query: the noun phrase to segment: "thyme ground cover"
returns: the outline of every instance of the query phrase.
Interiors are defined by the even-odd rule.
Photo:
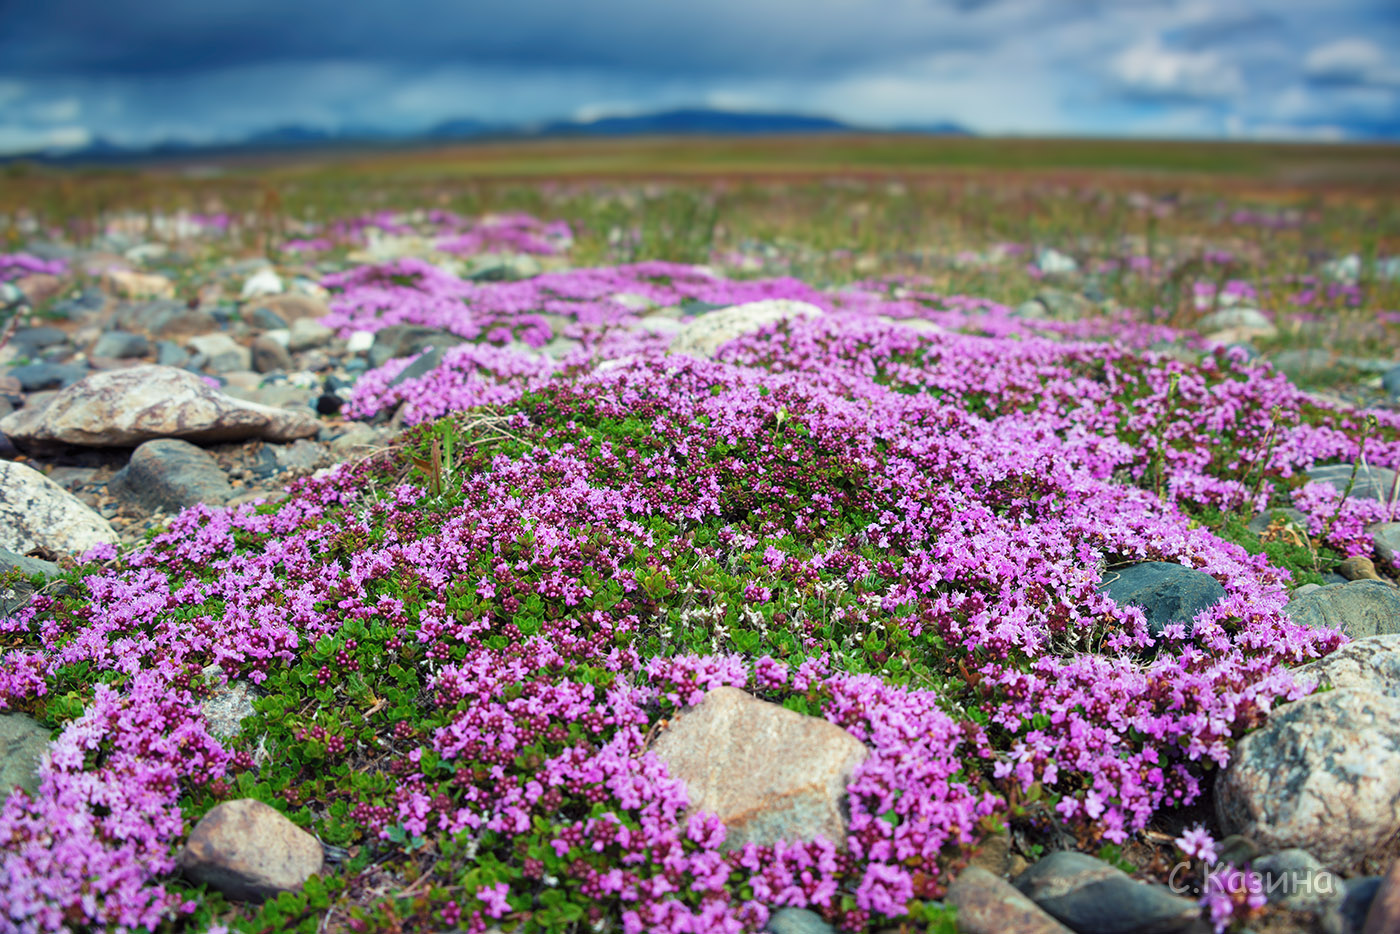
[[[470,282],[407,258],[329,276],[333,326],[349,332],[418,323],[467,338],[427,375],[397,382],[411,359],[394,360],[357,382],[350,412],[366,419],[399,405],[409,432],[394,449],[298,483],[283,503],[186,510],[140,549],[94,551],[62,591],[48,590],[0,624],[0,702],[59,730],[36,797],[14,792],[0,810],[10,928],[401,930],[758,930],[778,907],[807,907],[847,930],[942,926],[945,886],[984,837],[1008,825],[1040,832],[1065,824],[1085,848],[1124,843],[1164,813],[1196,803],[1237,738],[1307,690],[1287,669],[1336,649],[1343,636],[1292,624],[1282,613],[1291,571],[1211,531],[1275,506],[1300,509],[1313,536],[1338,554],[1371,554],[1367,524],[1394,517],[1390,507],[1306,479],[1316,463],[1400,464],[1400,418],[1319,401],[1239,350],[1219,350],[1190,363],[1151,348],[1178,335],[1125,315],[1069,322],[1027,320],[989,299],[942,295],[916,276],[869,279],[828,291],[792,278],[728,280],[703,267],[659,261],[548,273],[518,282]],[[683,820],[686,792],[647,749],[668,718],[725,684],[845,727],[872,750],[853,778],[847,839],[731,849],[712,815]],[[236,796],[265,800],[345,854],[335,873],[260,907],[234,904],[175,875],[174,846],[210,807]],[[1176,562],[1215,576],[1227,597],[1194,620],[1152,635],[1139,608],[1117,606],[1098,590],[1105,572],[1139,561]],[[769,326],[726,344],[713,360],[666,353],[670,334],[640,326],[646,307],[707,308],[774,298],[805,302],[825,313]],[[212,737],[199,705],[227,679],[257,686],[256,712],[231,739]],[[568,232],[517,218],[506,225],[512,247],[549,254]],[[521,353],[559,338],[576,342],[557,358]]]

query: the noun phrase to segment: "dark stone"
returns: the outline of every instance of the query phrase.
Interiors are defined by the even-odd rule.
[[[52,313],[63,316],[71,320],[83,317],[87,314],[100,311],[105,305],[107,297],[99,290],[85,290],[77,295],[60,300],[51,307]]]
[[[1061,851],[1048,856],[1031,867],[1016,880],[1015,886],[1048,913],[1079,934],[1172,934],[1190,929],[1201,917],[1201,908],[1195,901],[1171,894],[1166,888],[1135,881],[1124,873],[1088,855],[1073,851]]]
[[[324,392],[336,394],[342,394],[354,388],[355,380],[342,378],[332,373],[326,376],[323,384]]]
[[[109,491],[140,503],[147,508],[174,512],[197,503],[221,505],[235,494],[226,477],[210,453],[184,440],[165,438],[145,442],[135,449],[129,463],[109,481]]]
[[[1374,635],[1400,633],[1400,589],[1382,581],[1358,580],[1329,585],[1293,599],[1285,606],[1284,611],[1293,622],[1316,629],[1328,628],[1340,630],[1353,639]]]
[[[185,366],[190,360],[190,354],[178,343],[168,340],[161,340],[156,343],[157,364],[162,366],[181,367]]]
[[[391,380],[388,385],[391,388],[407,381],[420,378],[430,373],[440,365],[447,349],[434,347],[419,356],[402,371]]]
[[[114,322],[120,330],[145,332],[155,337],[202,334],[217,330],[218,324],[214,317],[202,310],[189,308],[187,304],[175,300],[161,299],[152,301],[123,303],[114,314]]]
[[[1105,573],[1098,588],[1121,606],[1138,606],[1143,610],[1150,633],[1158,637],[1169,623],[1179,622],[1189,624],[1198,613],[1214,605],[1226,596],[1223,586],[1210,575],[1169,562],[1145,562]]]
[[[320,416],[331,416],[337,414],[343,406],[344,402],[338,395],[331,393],[325,393],[317,398],[315,405],[316,410]]]
[[[61,389],[80,381],[88,374],[88,368],[86,364],[33,363],[9,369],[8,374],[18,380],[25,392],[35,392],[52,389]]]
[[[1400,397],[1400,365],[1397,365],[1387,370],[1382,376],[1381,380],[1383,389],[1392,397]]]
[[[1345,493],[1351,483],[1350,497],[1388,502],[1394,489],[1400,495],[1400,489],[1396,483],[1396,471],[1387,468],[1370,465],[1361,465],[1356,469],[1354,482],[1352,481],[1353,465],[1349,464],[1319,465],[1309,469],[1306,473],[1310,479],[1327,483],[1340,493]]]
[[[63,344],[69,339],[67,333],[57,328],[48,326],[17,329],[11,336],[10,343],[15,350],[24,355],[29,356],[42,349]]]
[[[255,372],[262,373],[267,373],[275,371],[289,371],[292,367],[291,358],[287,350],[279,343],[265,336],[260,336],[252,341],[250,347],[252,367]]]
[[[394,325],[377,331],[368,355],[371,366],[378,367],[392,359],[411,356],[433,347],[444,349],[463,343],[464,338],[446,331],[414,325]]]
[[[142,357],[151,352],[151,345],[147,338],[141,335],[120,331],[109,331],[101,335],[91,350],[93,356],[117,359]]]
[[[1344,922],[1351,926],[1345,930],[1359,933],[1363,930],[1366,918],[1383,881],[1383,877],[1376,876],[1346,879],[1346,891],[1341,903],[1336,912]]]
[[[290,326],[283,318],[267,307],[260,306],[253,309],[248,316],[248,320],[253,326],[267,330],[280,329],[285,329]]]

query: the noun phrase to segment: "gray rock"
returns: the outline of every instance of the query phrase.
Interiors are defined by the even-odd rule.
[[[203,675],[217,685],[210,698],[203,702],[201,709],[205,716],[210,734],[219,739],[227,739],[238,735],[242,729],[241,720],[256,714],[252,701],[255,693],[250,685],[243,681],[229,683],[222,668],[218,665],[210,665],[203,669]]]
[[[1395,365],[1385,371],[1382,377],[1382,386],[1389,395],[1396,398],[1400,398],[1400,365]]]
[[[1223,830],[1254,839],[1265,852],[1297,847],[1308,851],[1330,868],[1344,871],[1369,857],[1400,829],[1400,709],[1390,697],[1358,690],[1340,690],[1313,695],[1275,710],[1262,727],[1240,739],[1228,767],[1218,775],[1215,785],[1216,815]]]
[[[61,573],[59,566],[51,562],[22,555],[0,547],[0,578],[7,576],[10,572],[17,571],[24,578],[15,583],[0,586],[0,617],[11,615],[27,604],[34,591],[34,587],[29,579],[39,575],[46,577],[55,577]],[[4,788],[0,787],[0,797]]]
[[[256,327],[264,330],[285,329],[289,327],[289,323],[273,310],[263,305],[257,305],[247,316],[249,323]]]
[[[1306,530],[1308,524],[1306,516],[1300,511],[1291,507],[1270,509],[1255,516],[1248,525],[1249,530],[1260,536],[1274,522],[1276,517],[1281,518],[1286,524],[1291,525],[1301,530]]]
[[[1396,483],[1397,473],[1393,470],[1368,464],[1359,467],[1356,471],[1355,480],[1351,487],[1350,497],[1361,499],[1373,499],[1384,503],[1389,501],[1393,490],[1397,491],[1397,498],[1400,498],[1400,487]],[[1353,466],[1349,464],[1315,466],[1306,472],[1311,480],[1327,483],[1340,493],[1345,493],[1352,476]]]
[[[64,344],[68,341],[68,333],[58,328],[49,326],[17,328],[12,334],[9,342],[11,346],[24,355],[29,356],[43,349]]]
[[[957,929],[962,934],[1070,934],[1069,930],[1005,880],[983,868],[970,866],[959,874],[947,893],[947,901],[957,909]]]
[[[205,311],[189,308],[187,304],[172,300],[157,300],[148,302],[124,303],[118,306],[113,319],[115,325],[122,330],[143,332],[155,338],[169,338],[210,332],[218,327],[217,321]]]
[[[101,335],[91,350],[92,356],[119,359],[141,357],[151,352],[150,342],[142,335],[119,331],[109,331]]]
[[[323,346],[328,343],[334,336],[334,331],[313,318],[299,318],[291,324],[288,341],[288,350],[298,352]]]
[[[670,352],[704,358],[713,358],[725,343],[787,320],[818,317],[824,313],[821,309],[808,303],[787,299],[765,299],[710,312],[687,323],[671,344]]]
[[[85,363],[71,364],[57,364],[44,362],[27,364],[9,369],[7,374],[17,380],[25,392],[34,392],[64,388],[82,380],[88,373],[88,367]]]
[[[835,934],[835,929],[815,912],[807,909],[782,908],[772,914],[765,929],[770,934]]]
[[[1197,330],[1206,335],[1227,331],[1247,332],[1253,336],[1271,336],[1277,333],[1277,329],[1271,320],[1256,308],[1238,307],[1218,310],[1203,317],[1197,322]]]
[[[218,392],[194,374],[167,367],[144,365],[92,375],[61,392],[42,410],[35,412],[27,407],[0,420],[0,431],[21,447],[39,449],[64,445],[133,446],[157,437],[177,437],[196,442],[232,441],[253,438],[275,441],[287,441],[316,435],[320,426],[314,416],[241,401]]]
[[[156,343],[157,364],[161,366],[176,367],[184,367],[191,361],[191,354],[174,341],[162,340]]]
[[[203,355],[208,359],[203,368],[212,373],[223,373],[251,369],[251,352],[224,333],[211,333],[190,338],[185,344],[196,353]]]
[[[38,767],[42,755],[49,747],[51,731],[26,714],[15,712],[0,712],[0,803],[7,799],[17,785],[32,797],[37,795],[39,787]]]
[[[1334,362],[1332,352],[1319,349],[1308,349],[1306,350],[1286,350],[1273,355],[1271,361],[1274,367],[1294,380],[1309,377],[1330,368]]]
[[[1366,530],[1372,535],[1374,542],[1374,551],[1379,559],[1395,568],[1400,568],[1400,562],[1397,562],[1397,555],[1400,555],[1400,522],[1375,523]]]
[[[158,439],[145,442],[135,449],[128,464],[109,481],[109,490],[116,495],[138,502],[148,509],[175,512],[197,503],[222,505],[235,494],[226,476],[208,452],[186,441],[175,439]]]
[[[1359,580],[1328,585],[1292,600],[1285,606],[1284,612],[1294,622],[1316,629],[1337,629],[1354,639],[1370,636],[1400,632],[1400,590],[1382,581]]]
[[[1226,596],[1223,586],[1210,575],[1169,562],[1145,562],[1105,573],[1098,588],[1121,606],[1137,606],[1143,610],[1149,631],[1158,637],[1169,623],[1178,622],[1189,624],[1198,614],[1214,605]]]
[[[254,339],[250,346],[252,369],[258,373],[267,373],[275,371],[289,371],[292,367],[292,360],[287,350],[278,343],[264,335]]]
[[[434,347],[421,354],[390,381],[387,385],[391,388],[411,380],[422,378],[435,370],[441,364],[447,348]]]
[[[1039,861],[1016,879],[1015,886],[1048,913],[1079,934],[1171,934],[1187,930],[1200,918],[1201,908],[1195,901],[1171,894],[1166,888],[1135,881],[1123,872],[1085,854],[1072,851],[1059,851]]]
[[[1320,688],[1360,690],[1400,699],[1400,634],[1366,636],[1344,645],[1326,657],[1294,669],[1292,673],[1302,681],[1313,681]]]
[[[34,550],[74,554],[81,553],[101,543],[116,543],[120,539],[105,520],[41,473],[23,464],[0,460],[0,547],[19,554],[26,554]]]
[[[1340,903],[1344,897],[1346,887],[1341,878],[1328,870],[1306,850],[1290,848],[1263,857],[1254,862],[1252,868],[1260,874],[1264,892],[1271,904],[1278,904],[1295,911],[1323,912]]]
[[[446,331],[414,325],[394,325],[375,332],[368,356],[371,366],[379,367],[390,360],[414,355],[430,348],[445,349],[463,343],[464,338]]]

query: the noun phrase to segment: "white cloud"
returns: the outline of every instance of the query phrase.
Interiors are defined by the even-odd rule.
[[[77,119],[82,110],[81,102],[75,97],[67,97],[60,99],[31,105],[28,112],[32,118],[40,122],[53,124],[64,123],[71,123]]]
[[[25,126],[0,125],[0,154],[32,152],[42,150],[66,150],[82,148],[92,142],[92,135],[88,129],[80,126],[67,126],[36,128]]]
[[[1328,83],[1385,86],[1400,86],[1400,69],[1388,66],[1385,55],[1376,43],[1360,38],[1345,38],[1313,48],[1308,54],[1304,62],[1305,73],[1313,80]]]
[[[1239,96],[1244,90],[1245,84],[1239,67],[1222,59],[1216,51],[1184,51],[1166,48],[1156,36],[1125,49],[1114,59],[1112,65],[1112,75],[1125,91],[1150,98],[1212,100]]]

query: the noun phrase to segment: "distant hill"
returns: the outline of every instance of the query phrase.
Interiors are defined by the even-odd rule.
[[[599,136],[708,134],[719,135],[757,135],[799,133],[856,132],[864,129],[826,117],[786,113],[765,113],[703,109],[680,109],[668,111],[625,116],[604,117],[589,121],[565,121],[548,124],[532,134],[544,136],[579,135]]]
[[[879,132],[826,117],[782,112],[767,113],[703,108],[687,108],[632,115],[603,117],[588,121],[570,120],[536,124],[504,124],[466,118],[447,120],[418,132],[397,132],[365,127],[349,127],[336,130],[292,124],[267,128],[237,139],[202,144],[174,138],[139,147],[123,146],[102,138],[79,150],[50,150],[0,157],[0,162],[23,159],[64,164],[89,163],[117,163],[198,155],[212,156],[349,146],[366,143],[400,145],[455,141],[568,137],[612,137],[670,135],[748,136],[817,133],[860,133]],[[893,132],[941,135],[972,135],[964,128],[948,122],[919,127],[899,127]]]

